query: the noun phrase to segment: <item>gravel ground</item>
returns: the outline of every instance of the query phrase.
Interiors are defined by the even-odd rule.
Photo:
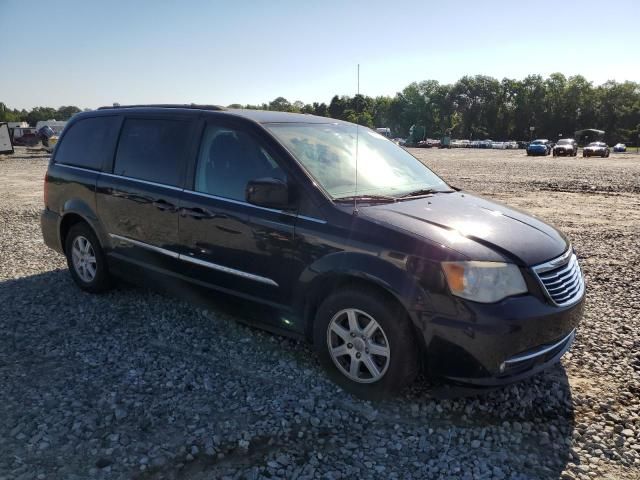
[[[168,479],[259,478],[455,478],[470,479],[589,478],[640,479],[640,155],[613,155],[608,159],[527,158],[522,151],[420,150],[413,152],[455,185],[529,211],[561,228],[570,236],[579,253],[588,285],[586,314],[574,346],[559,365],[519,385],[478,393],[419,380],[411,389],[384,403],[363,402],[347,395],[326,379],[309,345],[237,323],[271,313],[258,307],[237,308],[218,297],[196,304],[139,287],[123,286],[101,297],[85,294],[73,286],[62,257],[43,247],[38,220],[47,154],[20,148],[14,156],[0,156],[0,337],[0,479],[75,479],[98,478]]]

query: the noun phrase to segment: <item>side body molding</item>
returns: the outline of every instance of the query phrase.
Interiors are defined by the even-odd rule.
[[[272,279],[228,267],[214,263],[201,260],[169,250],[115,234],[109,234],[110,238],[116,241],[127,243],[151,250],[168,256],[177,259],[190,263],[220,271],[247,279],[266,284],[271,286],[278,287],[279,285]]]

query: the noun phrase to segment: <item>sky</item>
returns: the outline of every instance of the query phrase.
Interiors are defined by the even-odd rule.
[[[451,84],[464,75],[480,74],[521,79],[530,74],[546,75],[559,71],[568,76],[579,74],[598,85],[610,79],[640,81],[640,0],[524,1],[428,0],[391,1],[277,0],[185,0],[181,1],[119,0],[97,1],[75,0],[0,0],[0,101],[12,108],[71,105],[87,108],[113,104],[157,103],[258,104],[283,96],[290,101],[329,102],[333,95],[354,95],[357,90],[357,67],[360,63],[360,92],[369,96],[394,95],[411,82],[431,79]]]

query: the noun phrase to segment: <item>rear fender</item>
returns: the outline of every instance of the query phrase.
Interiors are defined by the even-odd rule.
[[[77,215],[91,227],[96,234],[103,248],[109,248],[111,244],[109,237],[107,233],[102,226],[97,216],[91,207],[85,202],[79,199],[70,199],[65,202],[60,213],[60,218],[58,228],[58,232],[61,244],[64,250],[64,244],[62,238],[62,227],[66,220],[71,215]]]

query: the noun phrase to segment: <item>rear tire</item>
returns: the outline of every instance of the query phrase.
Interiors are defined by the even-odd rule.
[[[77,223],[70,228],[65,240],[65,252],[70,273],[77,286],[86,291],[92,293],[101,293],[109,290],[112,286],[112,279],[109,274],[104,253],[97,237],[91,228],[85,223]]]
[[[324,300],[317,311],[313,331],[314,346],[319,357],[320,362],[332,380],[346,390],[361,398],[375,400],[396,392],[413,382],[419,370],[418,349],[409,317],[401,305],[384,297],[375,289],[361,287],[344,289],[333,293]]]

